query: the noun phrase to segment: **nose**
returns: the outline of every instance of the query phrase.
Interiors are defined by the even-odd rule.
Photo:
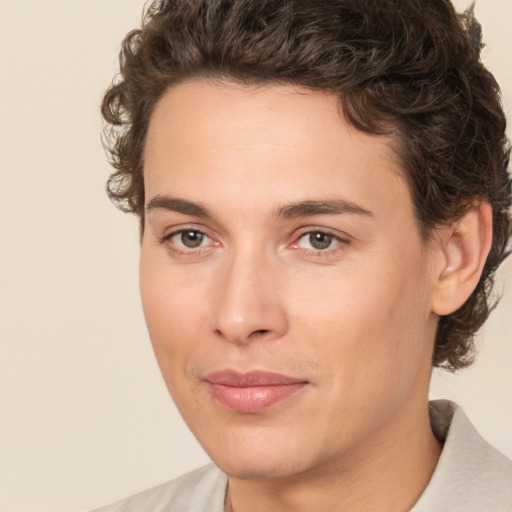
[[[213,307],[213,329],[216,335],[230,342],[243,345],[257,339],[264,339],[268,340],[277,339],[285,334],[288,328],[286,309],[278,283],[279,270],[266,259],[253,255],[240,255],[233,257],[218,269],[217,279],[215,279],[216,292]]]

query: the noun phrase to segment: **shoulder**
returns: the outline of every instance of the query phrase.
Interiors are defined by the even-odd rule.
[[[444,444],[443,450],[436,469],[426,490],[412,512],[424,512],[436,510],[445,510],[467,512],[489,510],[495,512],[512,512],[512,461],[489,444],[475,429],[461,408],[452,402],[441,400],[430,403],[431,426],[435,434]]]
[[[172,505],[172,512],[222,512],[224,505],[224,500],[227,478],[214,464],[210,464],[171,481],[140,493],[111,505],[97,509],[91,512],[162,512],[171,510],[169,506]]]

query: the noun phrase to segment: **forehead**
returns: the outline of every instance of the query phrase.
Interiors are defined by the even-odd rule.
[[[146,141],[144,174],[147,200],[159,194],[170,194],[201,202],[226,202],[230,198],[236,199],[238,207],[267,203],[274,208],[279,203],[313,199],[319,196],[340,195],[368,210],[376,202],[386,210],[399,201],[410,205],[410,194],[401,174],[391,138],[365,134],[351,126],[341,113],[339,98],[332,94],[316,92],[290,85],[270,85],[250,87],[232,83],[215,83],[203,81],[189,81],[170,88],[156,105],[151,118]]]

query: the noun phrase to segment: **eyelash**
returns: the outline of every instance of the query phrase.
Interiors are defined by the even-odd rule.
[[[181,235],[185,233],[194,233],[206,237],[214,242],[217,246],[219,242],[215,242],[214,239],[202,230],[194,227],[185,227],[165,235],[158,240],[159,244],[166,245],[169,251],[178,255],[190,256],[192,255],[197,256],[205,252],[208,248],[210,244],[204,246],[200,246],[196,248],[178,248],[175,244],[171,243],[171,239],[176,236]]]
[[[300,233],[295,238],[293,242],[286,246],[294,250],[301,250],[306,256],[319,257],[329,257],[341,250],[344,250],[346,246],[350,244],[350,240],[348,238],[343,238],[323,228],[311,229]],[[201,255],[208,250],[212,243],[194,248],[183,249],[178,247],[170,242],[172,238],[178,235],[182,235],[188,232],[203,236],[213,241],[213,245],[221,245],[217,242],[203,230],[193,227],[185,227],[165,235],[158,240],[159,244],[167,246],[168,250],[177,255],[190,256],[197,256]],[[306,249],[299,247],[300,241],[314,234],[324,235],[332,238],[335,244],[325,249]]]
[[[289,246],[290,247],[295,250],[302,250],[305,255],[309,257],[323,258],[332,256],[343,250],[350,244],[350,240],[348,238],[343,238],[324,228],[316,228],[310,229],[304,232],[301,232]],[[325,249],[306,249],[299,247],[300,241],[309,236],[318,234],[331,237],[334,243],[335,244]]]

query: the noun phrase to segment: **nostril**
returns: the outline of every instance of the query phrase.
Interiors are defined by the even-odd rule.
[[[254,332],[250,334],[252,335],[262,335],[270,331],[266,330],[263,330],[263,329],[261,330],[257,330],[253,331]]]

